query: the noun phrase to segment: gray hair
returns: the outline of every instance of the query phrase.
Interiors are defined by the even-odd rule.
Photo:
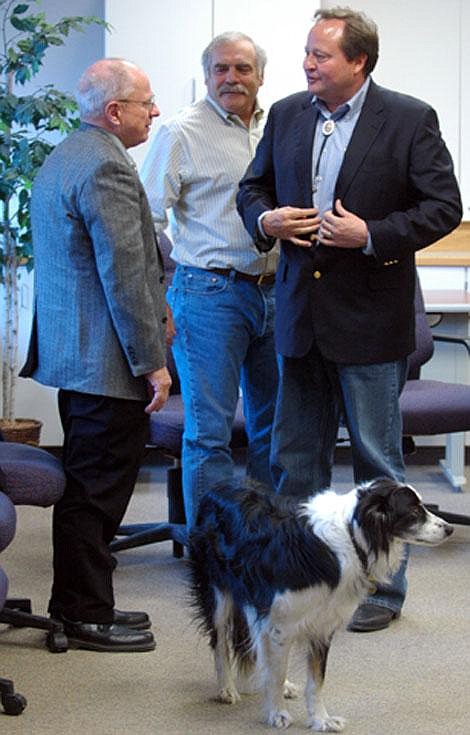
[[[316,11],[314,18],[317,22],[320,20],[328,20],[335,19],[344,21],[345,25],[341,43],[342,50],[349,62],[355,59],[362,53],[367,54],[367,60],[364,70],[366,75],[369,75],[374,69],[378,59],[379,49],[378,28],[376,23],[372,20],[363,12],[353,10],[349,7],[341,7],[337,6],[329,9],[320,9]]]
[[[75,97],[79,106],[80,118],[99,118],[103,113],[107,103],[112,100],[125,99],[131,95],[135,86],[135,77],[132,73],[137,67],[123,59],[117,58],[109,58],[98,61],[87,68],[79,80]]]
[[[202,54],[201,60],[205,78],[209,77],[212,60],[212,55],[215,49],[222,44],[242,41],[246,41],[252,44],[255,51],[257,70],[260,77],[263,78],[265,68],[267,61],[267,56],[265,51],[253,41],[252,37],[240,32],[231,31],[220,34],[213,38]]]

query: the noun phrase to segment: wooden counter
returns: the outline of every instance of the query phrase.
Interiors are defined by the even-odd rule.
[[[416,262],[418,266],[470,266],[470,221],[462,222],[459,227],[447,236],[438,241],[432,245],[416,253]]]
[[[423,295],[425,306],[427,312],[434,312],[468,314],[470,313],[470,292],[461,290],[443,289],[423,289]]]

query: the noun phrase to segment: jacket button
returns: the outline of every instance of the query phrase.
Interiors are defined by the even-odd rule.
[[[319,279],[322,277],[322,273],[320,271],[316,270],[313,274],[313,277],[318,280]]]

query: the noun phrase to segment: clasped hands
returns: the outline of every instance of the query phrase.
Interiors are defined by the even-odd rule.
[[[294,244],[303,247],[310,247],[316,242],[326,246],[345,248],[361,248],[367,245],[368,229],[365,221],[343,207],[341,200],[337,199],[335,203],[336,212],[329,210],[321,218],[316,208],[301,208],[286,206],[269,211],[263,216],[262,223],[265,234],[272,237],[288,240]]]

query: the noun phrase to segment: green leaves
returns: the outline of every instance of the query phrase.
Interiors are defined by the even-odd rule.
[[[14,240],[18,262],[32,264],[32,257],[29,208],[31,187],[36,173],[53,147],[52,140],[69,132],[78,125],[77,106],[74,98],[49,85],[39,87],[30,94],[20,95],[16,90],[35,77],[40,69],[49,48],[63,45],[71,32],[83,31],[90,24],[97,24],[107,27],[105,22],[95,17],[74,16],[62,18],[56,23],[48,23],[44,12],[33,12],[38,6],[37,0],[32,0],[15,4],[14,0],[0,0],[0,78],[0,264],[5,262],[5,243]],[[0,279],[4,278],[3,268],[0,268]]]
[[[0,55],[0,74],[7,74],[12,73],[16,83],[23,85],[37,74],[42,64],[48,47],[63,45],[71,31],[82,32],[87,25],[96,24],[109,27],[104,21],[94,16],[76,16],[64,17],[54,24],[48,23],[43,12],[26,14],[36,4],[36,0],[19,4],[13,7],[11,0],[0,0],[1,26],[7,30],[18,31],[5,40],[3,51]]]

